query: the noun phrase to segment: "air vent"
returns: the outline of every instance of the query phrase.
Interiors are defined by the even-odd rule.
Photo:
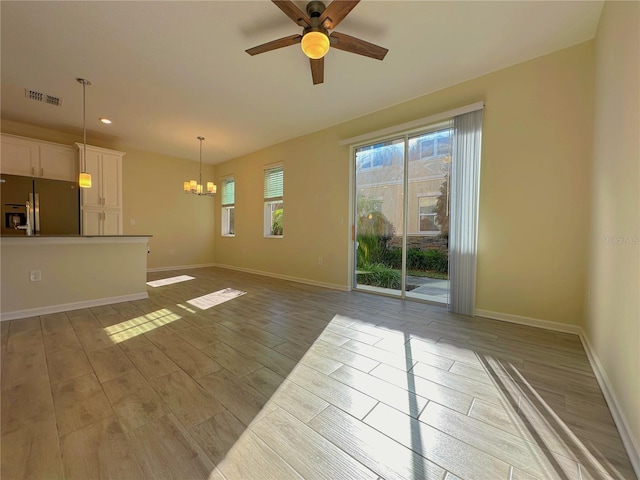
[[[61,106],[62,102],[62,99],[58,97],[29,89],[25,89],[25,94],[26,98],[39,102],[44,103],[55,106]]]

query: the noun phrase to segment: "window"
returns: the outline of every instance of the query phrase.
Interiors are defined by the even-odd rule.
[[[370,170],[374,170],[390,166],[394,164],[398,165],[403,162],[403,151],[400,144],[393,142],[386,142],[373,145],[360,147],[356,150],[356,171]]]
[[[417,140],[418,153],[416,157],[423,160],[430,159],[449,157],[451,156],[451,145],[452,141],[450,128],[421,135]]]
[[[436,220],[437,212],[437,205],[438,195],[434,195],[430,196],[418,197],[419,205],[419,231],[422,233],[440,233],[440,228],[439,228]]]
[[[367,147],[367,149],[359,150],[356,154],[356,164],[358,170],[363,170],[370,169],[383,166],[383,157],[377,153],[377,151],[370,149],[373,147]]]
[[[264,226],[265,237],[283,237],[283,165],[266,168],[264,172],[264,202],[265,207]]]
[[[235,236],[234,217],[235,189],[235,182],[233,177],[223,179],[222,186],[222,236]]]

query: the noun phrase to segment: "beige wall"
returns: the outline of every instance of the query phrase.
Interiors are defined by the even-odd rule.
[[[135,239],[103,238],[39,238],[11,237],[2,239],[0,250],[1,268],[1,309],[3,318],[19,318],[41,314],[41,311],[62,311],[85,306],[84,302],[90,302],[94,305],[103,304],[118,297],[146,298],[146,251],[147,245],[146,238]],[[41,281],[30,282],[30,271],[41,271]]]
[[[605,2],[596,38],[594,139],[593,144],[593,191],[589,259],[588,292],[585,329],[588,338],[605,374],[634,439],[636,462],[640,461],[640,134],[640,2]]]
[[[236,178],[236,238],[219,238],[220,226],[216,221],[216,263],[257,270],[342,286],[348,285],[349,203],[349,148],[337,145],[340,140],[424,117],[485,99],[481,185],[477,308],[497,312],[577,325],[583,317],[589,192],[588,168],[591,148],[593,81],[593,42],[588,42],[457,85],[346,123],[286,142],[216,166],[216,179],[233,173]],[[283,239],[263,239],[262,172],[265,165],[279,161],[284,163],[285,193],[285,233]]]
[[[334,129],[287,142],[216,166],[216,179],[219,184],[224,176],[233,175],[235,179],[235,237],[220,237],[221,225],[216,215],[216,260],[218,264],[259,271],[346,288],[347,281],[348,215],[348,148],[338,147],[339,132]],[[284,162],[284,238],[264,238],[263,177],[264,167],[277,162]],[[219,210],[220,202],[219,195],[215,200]]]
[[[123,159],[123,230],[126,235],[152,235],[149,244],[151,251],[148,257],[148,265],[150,269],[177,266],[210,264],[214,262],[214,198],[185,195],[182,190],[182,181],[197,178],[199,165],[197,160],[198,144],[194,137],[194,160],[171,157],[155,153],[133,150],[108,139],[93,140],[89,134],[87,143],[106,148],[121,150],[127,153]],[[1,125],[2,132],[70,145],[83,141],[81,137],[30,125],[4,120]],[[203,164],[203,180],[213,178],[214,166]]]
[[[197,179],[199,166],[198,162],[129,149],[123,160],[123,178],[124,234],[149,234],[154,235],[150,240],[149,268],[212,264],[214,260],[214,215],[217,219],[214,207],[214,198],[183,194],[182,185],[183,180]],[[203,164],[203,181],[213,180],[213,166]],[[194,140],[194,152],[197,156],[198,143]],[[135,225],[130,225],[133,218]]]

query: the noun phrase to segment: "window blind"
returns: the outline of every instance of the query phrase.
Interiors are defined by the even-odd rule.
[[[283,166],[279,166],[265,169],[264,174],[264,197],[265,201],[271,201],[282,200],[283,196]]]
[[[222,197],[222,206],[229,206],[235,204],[235,183],[234,178],[230,178],[223,180]]]
[[[481,154],[482,126],[482,109],[464,114],[454,117],[454,131],[452,151],[452,178],[449,245],[450,261],[449,265],[450,291],[450,301],[449,310],[454,313],[475,316],[478,218],[479,189]]]

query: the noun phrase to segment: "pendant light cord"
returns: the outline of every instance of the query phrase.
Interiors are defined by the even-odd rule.
[[[77,81],[82,84],[83,88],[83,152],[82,173],[86,173],[86,85],[92,85],[90,81],[83,78],[76,78]]]
[[[205,188],[202,182],[202,143],[205,138],[201,136],[196,137],[200,142],[200,149],[199,160],[200,164],[199,177],[199,183],[200,187],[202,190],[200,194],[204,194],[204,190]]]
[[[83,173],[86,173],[86,116],[86,80],[83,80],[82,85],[83,83],[83,152],[84,150],[83,157],[84,160],[83,165]]]
[[[200,159],[200,163],[199,180],[199,184],[202,185],[202,142],[204,138],[203,137],[199,137],[200,143],[200,151],[199,155]]]

